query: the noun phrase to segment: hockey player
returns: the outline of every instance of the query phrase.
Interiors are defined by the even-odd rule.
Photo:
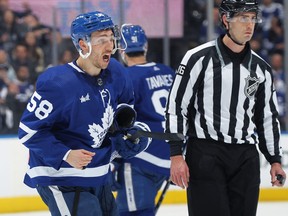
[[[134,90],[135,103],[134,107],[137,113],[137,120],[146,123],[153,132],[164,132],[164,111],[169,90],[172,84],[175,73],[171,68],[162,64],[151,62],[147,62],[146,56],[147,50],[147,38],[145,33],[141,26],[137,25],[123,25],[122,30],[123,38],[120,43],[122,59],[127,66],[127,71],[133,82]],[[169,146],[165,141],[153,140],[148,148],[144,151],[130,159],[122,159],[115,167],[120,166],[117,170],[117,196],[116,200],[121,216],[151,216],[155,215],[155,198],[157,193],[164,181],[168,179],[170,174]]]
[[[111,58],[111,54],[117,49],[115,41],[117,36],[115,27],[110,17],[104,13],[96,11],[82,14],[76,17],[71,26],[71,34],[72,40],[80,55],[76,60],[65,65],[48,68],[38,79],[35,91],[22,117],[19,128],[19,137],[21,141],[29,150],[29,167],[24,180],[25,184],[37,190],[53,216],[75,215],[90,216],[115,216],[119,213],[110,187],[110,161],[119,153],[124,158],[131,157],[145,149],[149,143],[147,138],[139,138],[137,145],[123,138],[123,134],[118,132],[109,137],[109,130],[114,122],[118,127],[122,122],[115,122],[114,117],[122,109],[134,102],[133,90],[131,80],[127,78],[123,65]],[[131,134],[139,129],[149,129],[143,124],[139,124],[144,127],[136,126],[126,130]]]

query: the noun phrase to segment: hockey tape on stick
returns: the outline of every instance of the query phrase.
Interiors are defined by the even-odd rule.
[[[134,133],[135,134],[130,135],[130,134],[127,135],[129,140],[135,140],[140,137],[149,137],[153,139],[163,140],[174,141],[181,141],[185,140],[185,136],[183,134],[177,133],[167,133],[155,132],[151,132],[139,130]]]

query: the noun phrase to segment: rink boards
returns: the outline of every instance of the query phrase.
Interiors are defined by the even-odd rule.
[[[0,136],[0,143],[2,152],[0,160],[1,174],[0,197],[0,213],[17,212],[41,210],[45,210],[47,208],[38,195],[35,189],[32,189],[23,184],[23,177],[27,169],[28,151],[19,141],[15,136]],[[288,189],[287,182],[285,188],[279,188],[271,187],[270,181],[270,166],[262,156],[261,158],[261,182],[260,201],[288,201]],[[186,202],[186,191],[171,185],[163,200],[163,204],[177,204]],[[288,172],[288,134],[282,134],[281,142],[283,149],[283,166],[287,174]],[[157,201],[160,193],[159,193],[155,201]]]

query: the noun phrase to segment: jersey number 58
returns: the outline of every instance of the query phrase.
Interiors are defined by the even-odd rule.
[[[41,120],[46,118],[50,114],[53,109],[53,106],[49,101],[45,100],[41,100],[42,97],[35,91],[31,98],[29,103],[27,105],[27,110],[30,112],[35,112],[35,116]]]

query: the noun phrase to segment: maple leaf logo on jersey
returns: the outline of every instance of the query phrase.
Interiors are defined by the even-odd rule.
[[[93,125],[89,125],[89,132],[91,137],[93,137],[94,145],[91,146],[94,148],[98,148],[101,146],[104,139],[109,129],[113,122],[114,111],[111,105],[109,103],[108,106],[106,108],[102,118],[101,117],[102,125],[102,126],[98,124],[93,123]]]

